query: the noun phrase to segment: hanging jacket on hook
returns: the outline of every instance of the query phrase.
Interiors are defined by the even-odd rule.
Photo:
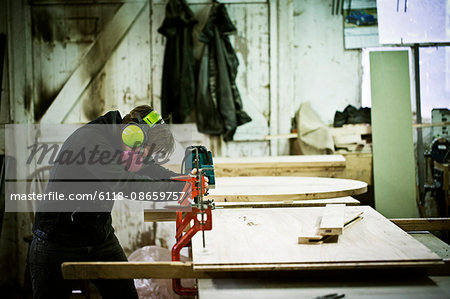
[[[197,114],[197,127],[200,132],[213,135],[223,135],[224,141],[232,141],[237,127],[251,121],[251,119],[243,109],[242,101],[235,82],[239,63],[236,54],[233,49],[228,36],[232,34],[236,33],[236,28],[231,21],[224,5],[218,3],[214,3],[211,13],[200,37],[200,41],[205,43],[204,50],[199,69],[196,100]]]
[[[183,123],[194,108],[195,90],[194,59],[193,52],[192,29],[196,22],[193,14],[185,0],[170,0],[166,7],[166,16],[158,32],[166,37],[166,44],[164,58],[161,96],[162,114],[164,118],[171,117],[172,123]]]

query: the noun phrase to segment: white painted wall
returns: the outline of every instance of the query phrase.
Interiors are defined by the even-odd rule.
[[[296,0],[294,4],[294,44],[293,59],[295,90],[294,109],[298,109],[301,103],[310,101],[313,108],[318,114],[323,122],[329,124],[333,122],[335,112],[344,110],[346,106],[350,104],[357,107],[361,106],[361,54],[360,50],[344,50],[343,37],[343,20],[341,15],[331,15],[331,0]],[[293,117],[293,113],[284,117]]]

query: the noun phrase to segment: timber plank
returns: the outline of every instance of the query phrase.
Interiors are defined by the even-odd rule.
[[[319,229],[319,235],[341,235],[344,225],[345,205],[339,204],[327,204],[324,211]]]

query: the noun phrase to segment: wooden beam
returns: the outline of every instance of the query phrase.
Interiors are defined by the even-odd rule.
[[[450,230],[450,218],[394,218],[389,220],[401,228],[406,231],[422,231],[445,230]]]
[[[175,262],[169,261],[171,262],[67,262],[63,263],[61,267],[64,279],[120,279],[143,278],[204,278],[209,277],[206,273],[193,272],[193,264],[190,262]]]
[[[41,119],[40,123],[62,123],[89,84],[101,70],[105,64],[135,21],[147,3],[148,2],[124,3],[117,12],[112,19],[94,42],[92,46],[83,58],[80,64],[71,75],[51,105],[47,110]]]
[[[145,209],[144,212],[144,222],[158,222],[171,221],[175,221],[176,219],[176,211],[165,211],[150,209]]]
[[[27,2],[22,0],[18,1],[7,1],[8,30],[7,34],[8,38],[7,44],[9,96],[10,122],[15,124],[22,123],[28,123],[32,118],[33,105],[32,96],[32,76],[33,72],[32,65],[32,59],[31,16],[30,6]]]
[[[341,235],[344,226],[345,204],[327,204],[324,213],[322,217],[321,223],[319,227],[319,234],[323,236],[326,235]]]
[[[450,122],[438,122],[436,123],[428,123],[412,124],[413,128],[420,128],[431,127],[446,126],[450,126]]]
[[[298,138],[298,133],[290,133],[288,134],[284,134],[270,135],[266,135],[264,138],[264,140],[270,140],[283,139],[287,139]]]

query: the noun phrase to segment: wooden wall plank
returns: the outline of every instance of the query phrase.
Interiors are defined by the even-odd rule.
[[[278,85],[278,101],[276,102],[277,110],[271,112],[278,114],[277,134],[286,134],[291,132],[291,118],[295,116],[295,112],[298,107],[293,106],[295,102],[294,87],[294,76],[295,70],[292,66],[294,62],[293,49],[294,41],[293,37],[294,33],[294,5],[293,1],[284,1],[280,0],[278,3],[278,24],[277,28],[278,34],[278,54],[279,56],[277,65]],[[288,140],[280,140],[278,143],[277,155],[285,155],[289,154],[289,144]]]
[[[15,123],[27,123],[32,116],[31,87],[32,62],[31,51],[31,25],[30,8],[25,1],[21,0],[19,1],[7,1],[9,22],[8,23],[8,40],[7,44],[8,50],[8,68],[10,103],[10,119]]]
[[[125,3],[119,10],[92,46],[77,69],[73,73],[68,80],[42,118],[40,123],[59,123],[63,122],[66,116],[77,101],[82,93],[94,77],[101,69],[109,58],[112,53],[131,26],[145,5],[145,3]]]
[[[269,142],[264,141],[264,136],[269,133],[271,79],[269,75],[271,54],[269,50],[269,43],[270,35],[268,23],[269,16],[268,5],[265,1],[245,1],[225,1],[226,8],[231,19],[237,29],[237,34],[230,35],[230,39],[239,60],[238,77],[236,81],[244,106],[244,110],[253,118],[252,122],[239,127],[234,137],[235,141],[226,143],[222,141],[217,142],[219,148],[215,151],[224,156],[247,156],[258,155],[263,156],[269,154]],[[162,24],[165,14],[165,7],[166,1],[157,1],[152,3],[151,33],[152,71],[152,103],[156,108],[160,107],[161,93],[162,66],[164,59],[165,38],[156,31]],[[194,55],[196,58],[202,45],[198,40],[198,36],[202,30],[201,26],[206,21],[211,2],[205,1],[186,1],[199,22],[194,28]]]
[[[253,144],[252,147],[267,147],[268,143],[264,141],[264,137],[269,133],[269,116],[270,112],[269,87],[269,37],[267,24],[268,16],[267,4],[246,4],[241,3],[227,5],[227,9],[230,16],[237,29],[237,33],[230,36],[230,40],[239,60],[238,75],[236,79],[236,83],[242,98],[244,109],[251,117],[252,121],[238,128],[235,135],[234,141],[245,140],[261,140],[260,144]]]
[[[278,113],[276,113],[278,106],[278,83],[279,85],[278,76],[278,64],[279,58],[278,45],[279,41],[278,30],[278,10],[277,6],[278,0],[269,0],[269,14],[270,58],[270,127],[270,135],[276,135],[279,133],[278,128]],[[270,140],[270,156],[278,156],[278,140]]]

